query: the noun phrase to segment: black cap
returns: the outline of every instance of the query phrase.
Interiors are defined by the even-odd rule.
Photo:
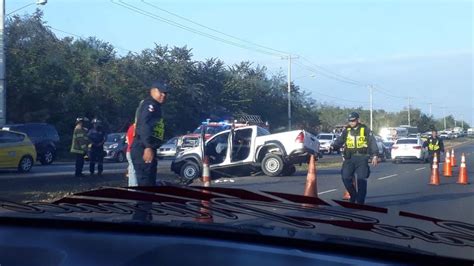
[[[353,112],[351,113],[350,113],[348,117],[348,121],[356,121],[354,120],[359,119],[359,114],[357,112]]]
[[[152,89],[153,88],[157,88],[160,92],[167,93],[169,92],[169,86],[165,83],[160,81],[157,81],[153,82],[150,88]]]

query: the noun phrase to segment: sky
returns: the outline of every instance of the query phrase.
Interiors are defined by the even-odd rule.
[[[437,119],[449,114],[474,126],[473,63],[473,1],[449,0],[441,1],[429,0],[315,0],[297,1],[285,0],[208,0],[200,1],[182,0],[164,1],[148,0],[142,1],[120,0],[48,0],[47,4],[39,7],[44,11],[44,18],[59,37],[72,35],[85,37],[94,36],[115,46],[119,54],[123,55],[130,51],[139,52],[144,49],[153,48],[156,44],[191,48],[195,61],[213,57],[219,58],[229,65],[243,61],[250,61],[267,67],[269,75],[288,72],[288,60],[281,58],[292,54],[291,72],[293,81],[311,95],[317,102],[343,106],[369,108],[369,86],[373,86],[373,109],[383,109],[387,111],[399,111],[407,108],[409,101],[412,108],[417,108],[427,114],[431,112]],[[36,0],[6,0],[6,14],[32,3]],[[31,5],[14,13],[20,15],[33,13],[36,6]]]

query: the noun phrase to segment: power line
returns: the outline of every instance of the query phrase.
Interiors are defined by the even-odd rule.
[[[271,52],[241,44],[212,35],[195,29],[176,22],[162,17],[132,5],[125,3],[121,0],[119,0],[120,3],[113,1],[115,0],[109,0],[114,4],[121,6],[134,12],[148,17],[158,21],[163,22],[168,24],[182,29],[208,38],[230,45],[238,47],[260,53],[268,55],[281,57],[281,54],[276,54],[278,53]]]
[[[345,80],[352,83],[357,84],[361,86],[367,86],[362,83],[356,80],[349,78],[346,77],[329,70],[323,67],[316,64],[315,64],[305,57],[302,57],[302,59],[309,63],[309,64],[315,68],[320,69],[320,71],[322,71],[330,74],[331,75],[343,80]]]
[[[72,36],[76,37],[80,39],[88,39],[80,35],[66,31],[50,26],[47,26],[52,30],[59,32]],[[136,53],[135,52],[128,49],[117,46],[114,46],[114,48],[132,53]]]
[[[313,67],[305,65],[299,62],[295,62],[295,65],[299,66],[313,73],[319,74],[328,78],[331,79],[341,82],[346,83],[352,85],[359,86],[363,86],[362,84],[339,78],[328,74],[320,71],[316,69]]]
[[[267,46],[262,45],[243,39],[226,33],[215,29],[192,20],[167,10],[150,3],[149,3],[144,0],[142,0],[142,2],[154,8],[164,12],[181,19],[196,25],[214,32],[218,33],[236,40],[256,46],[265,49],[284,55],[286,55],[290,54],[290,53],[272,48]]]

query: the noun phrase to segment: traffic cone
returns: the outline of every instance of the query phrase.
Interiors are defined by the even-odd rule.
[[[456,159],[454,153],[454,149],[452,149],[451,152],[451,159],[450,157],[451,161],[451,167],[457,166],[456,165]]]
[[[459,184],[466,185],[468,184],[468,174],[467,172],[466,161],[464,153],[463,153],[461,157],[461,163],[459,171],[459,175],[457,183]]]
[[[316,165],[316,161],[314,155],[311,155],[309,160],[307,177],[306,182],[304,194],[304,196],[315,197],[317,197],[317,186]]]
[[[443,166],[443,175],[446,177],[451,177],[452,175],[452,170],[450,156],[449,150],[446,154],[445,158],[445,162]]]
[[[440,184],[440,180],[438,166],[438,160],[436,152],[434,155],[432,167],[432,171],[430,179],[430,185],[438,185]]]
[[[210,175],[209,161],[208,156],[204,156],[203,163],[203,168],[202,179],[204,184],[202,185],[205,187],[210,187],[211,180]]]

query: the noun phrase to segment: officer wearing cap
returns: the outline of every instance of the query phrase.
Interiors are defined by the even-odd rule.
[[[136,124],[135,135],[132,146],[131,153],[132,160],[136,175],[138,186],[152,186],[156,185],[157,162],[156,153],[156,149],[160,146],[164,139],[164,123],[161,110],[161,105],[165,103],[169,88],[164,82],[155,82],[151,85],[149,97],[142,101],[136,111]]]
[[[83,176],[82,172],[84,164],[84,157],[88,150],[88,144],[89,142],[87,134],[87,130],[83,124],[89,120],[85,117],[78,117],[76,120],[75,126],[72,139],[72,143],[70,151],[71,153],[75,154],[76,158],[75,169],[75,177],[81,177]]]
[[[369,128],[365,125],[360,123],[358,113],[352,112],[348,118],[348,124],[340,136],[333,145],[334,149],[338,150],[342,147],[344,147],[344,160],[341,171],[344,185],[350,196],[350,202],[355,203],[364,204],[367,190],[367,179],[370,174],[370,168],[368,164],[369,157],[372,159],[372,165],[376,166],[378,162],[377,157],[378,149],[375,138]],[[357,184],[355,187],[352,180],[355,175],[357,178]]]

